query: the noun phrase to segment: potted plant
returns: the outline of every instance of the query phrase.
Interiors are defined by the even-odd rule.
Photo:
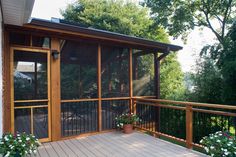
[[[118,128],[122,128],[124,133],[128,134],[133,132],[133,124],[138,121],[139,121],[139,117],[136,115],[132,113],[131,114],[129,113],[125,113],[127,114],[123,114],[117,117],[116,118],[116,123]]]
[[[40,145],[40,143],[38,139],[33,135],[29,135],[25,133],[20,133],[22,134],[16,133],[18,134],[14,135],[10,133],[5,133],[0,140],[0,154],[1,154],[5,157],[23,157],[37,152],[37,149]]]
[[[219,131],[213,134],[210,134],[210,135],[203,138],[200,142],[204,147],[205,150],[208,155],[216,157],[235,157],[236,155],[236,140],[235,136],[234,136],[227,132]]]

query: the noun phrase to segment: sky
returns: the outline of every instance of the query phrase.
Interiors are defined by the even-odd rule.
[[[176,53],[178,53],[178,61],[180,62],[183,72],[194,72],[195,66],[195,62],[197,59],[199,55],[201,48],[207,44],[211,44],[214,43],[214,37],[213,33],[209,30],[208,29],[204,29],[200,31],[199,29],[195,29],[188,36],[186,44],[185,45],[181,39],[174,40],[170,38],[172,44],[176,44],[182,46],[183,46],[183,50],[182,50]],[[60,13],[60,9],[64,9],[67,5],[68,4],[75,1],[76,0],[35,0],[34,8],[33,9],[31,17],[32,16],[33,17],[50,20],[52,18],[50,17],[62,18],[62,17]],[[131,1],[139,1],[137,0],[128,0]]]

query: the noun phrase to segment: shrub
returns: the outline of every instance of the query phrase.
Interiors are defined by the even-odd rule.
[[[18,134],[14,135],[10,133],[5,133],[0,140],[0,154],[1,154],[5,157],[14,156],[18,156],[20,157],[32,154],[32,153],[36,153],[38,146],[39,148],[40,143],[38,139],[35,136],[26,134],[27,133],[20,133],[22,134],[16,133]]]
[[[233,137],[230,133],[226,132],[219,131],[214,134],[210,134],[209,136],[203,138],[200,142],[204,147],[205,150],[208,155],[216,157],[235,157],[236,155],[236,140],[234,135]]]

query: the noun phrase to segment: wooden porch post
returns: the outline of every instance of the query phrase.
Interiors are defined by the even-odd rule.
[[[160,61],[158,57],[158,53],[154,53],[154,67],[155,71],[154,69],[155,74],[154,78],[155,82],[154,85],[155,83],[155,91],[156,99],[160,99]],[[156,107],[156,113],[157,111],[156,118],[156,131],[160,132],[160,107]]]
[[[98,87],[98,112],[97,110],[98,114],[98,131],[101,132],[102,130],[102,103],[101,96],[102,98],[101,91],[101,46],[99,43],[98,47],[97,62],[97,77],[98,81],[97,79]]]
[[[52,141],[55,141],[60,140],[61,136],[61,107],[60,82],[60,57],[57,59],[53,59],[55,58],[51,57],[51,83],[50,81],[51,87],[51,133]],[[59,53],[60,51],[60,40],[57,38],[52,38],[51,41],[51,49],[53,50],[57,50]]]
[[[11,72],[10,65],[10,54],[9,37],[9,33],[6,31],[4,31],[4,49],[2,54],[3,62],[3,99],[3,109],[2,114],[3,112],[3,132],[10,132],[12,128],[11,127],[11,121],[12,123],[11,114],[11,87],[11,81],[9,81],[11,77],[10,70]]]
[[[129,89],[130,103],[130,112],[135,112],[135,108],[134,108],[132,100],[133,94],[133,75],[132,71],[133,73],[132,69],[133,71],[132,58],[132,51],[133,51],[131,47],[129,50]]]
[[[192,149],[193,132],[193,127],[192,129],[193,123],[193,117],[192,106],[188,105],[186,107],[186,146],[187,148]]]

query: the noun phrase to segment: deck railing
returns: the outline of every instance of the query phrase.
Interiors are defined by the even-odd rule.
[[[135,127],[142,130],[152,133],[157,136],[166,138],[183,143],[187,146],[186,147],[191,149],[193,146],[202,147],[199,142],[203,137],[208,135],[217,131],[227,131],[235,135],[236,133],[236,106],[226,105],[212,104],[208,104],[191,102],[187,102],[167,100],[157,99],[141,98],[135,97],[137,98],[132,98],[132,112],[136,113],[140,117],[141,121],[136,123]]]

